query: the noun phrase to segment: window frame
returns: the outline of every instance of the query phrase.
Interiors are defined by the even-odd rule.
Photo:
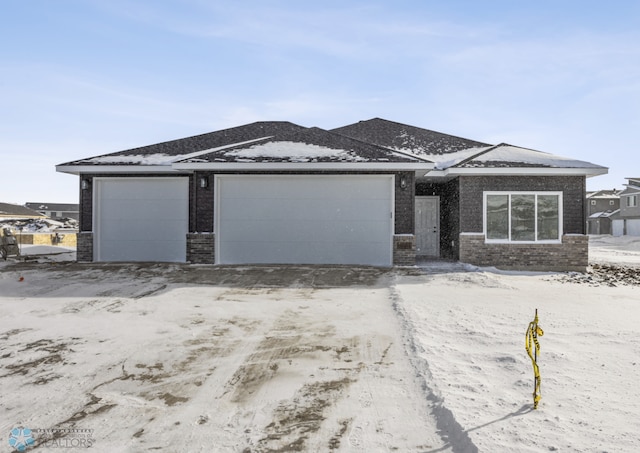
[[[626,207],[629,208],[634,208],[638,206],[637,199],[637,194],[631,194],[626,196],[627,200],[626,201]],[[632,201],[633,199],[633,203]]]
[[[563,233],[563,191],[483,191],[483,233],[485,237],[485,243],[508,244],[561,244]],[[511,222],[512,220],[512,195],[534,195],[534,237],[537,239],[524,241],[512,240]],[[487,228],[487,198],[492,195],[504,195],[508,196],[508,239],[489,239]],[[538,240],[538,196],[558,196],[558,239],[552,239]]]

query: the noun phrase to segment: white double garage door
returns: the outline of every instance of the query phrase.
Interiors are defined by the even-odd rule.
[[[612,235],[615,237],[626,235],[633,236],[640,236],[640,219],[617,219],[612,221]]]
[[[219,175],[211,190],[215,190],[214,215],[216,264],[356,264],[386,266],[392,265],[392,250],[394,195],[394,180],[392,175]],[[94,184],[94,258],[98,261],[144,261],[185,262],[189,212],[189,186],[187,177],[163,178],[96,178]]]

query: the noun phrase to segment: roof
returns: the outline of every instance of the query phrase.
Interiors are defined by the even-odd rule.
[[[431,169],[434,165],[427,160],[317,128],[308,128],[287,122],[257,122],[251,124],[181,139],[79,160],[58,165],[58,170],[72,173],[102,171],[107,167],[114,171],[130,166],[166,167],[172,170],[196,170],[240,168],[245,169],[263,169],[265,164],[269,167],[312,168],[338,164],[343,168],[347,165],[365,167],[378,166],[382,167]]]
[[[485,150],[462,162],[454,165],[459,168],[512,168],[516,167],[559,168],[589,168],[598,169],[603,167],[589,162],[577,160],[543,152],[502,143]]]
[[[435,169],[443,175],[469,174],[490,172],[496,174],[539,174],[543,173],[566,174],[584,174],[589,176],[606,173],[607,168],[587,162],[511,145],[505,143],[494,145],[377,118],[375,118],[332,130],[332,131],[399,151],[405,152],[436,162]],[[435,176],[434,172],[428,176]]]
[[[640,178],[635,178],[627,177],[628,183],[623,185],[627,188],[623,190],[622,194],[624,195],[637,193],[640,189]]]
[[[56,212],[65,211],[70,211],[75,212],[79,211],[79,205],[77,204],[56,203],[34,202],[28,202],[24,204],[26,207],[37,211],[41,210],[52,211],[58,211]]]
[[[490,147],[490,144],[480,142],[417,127],[399,123],[379,118],[375,118],[331,130],[333,132],[385,147],[394,150],[407,153],[438,162],[444,159],[448,160],[457,155],[463,158]]]
[[[41,213],[23,206],[7,203],[0,203],[0,217],[44,217]]]
[[[620,208],[616,210],[603,212],[592,213],[594,214],[589,215],[588,219],[604,218],[608,218],[617,216],[620,212]]]
[[[590,192],[587,192],[586,198],[591,199],[596,199],[594,198],[603,199],[618,199],[620,196],[621,190],[614,189],[612,190],[602,190]]]
[[[65,163],[57,166],[57,170],[74,174],[88,173],[163,172],[188,172],[200,170],[374,170],[427,170],[429,178],[447,177],[464,174],[545,175],[582,175],[591,176],[607,173],[607,168],[587,162],[502,143],[494,145],[377,118],[330,130],[303,127],[289,122],[257,122],[233,128]]]

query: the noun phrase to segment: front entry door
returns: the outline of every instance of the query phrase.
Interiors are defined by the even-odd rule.
[[[440,224],[439,220],[440,216],[439,209],[441,199],[437,196],[418,196],[416,199],[415,233],[416,237],[416,256],[435,257],[439,257],[440,253]]]

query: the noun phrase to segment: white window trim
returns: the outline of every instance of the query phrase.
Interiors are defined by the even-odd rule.
[[[637,194],[633,194],[631,195],[627,195],[626,198],[627,198],[626,203],[626,207],[629,208],[637,207]],[[633,204],[632,202],[631,200],[633,200]]]
[[[561,244],[563,233],[563,196],[561,191],[485,191],[483,194],[483,233],[485,237],[485,243],[520,244]],[[559,221],[558,230],[559,235],[558,239],[550,240],[518,241],[513,241],[510,239],[487,239],[487,195],[509,195],[509,207],[508,226],[509,236],[511,236],[511,195],[536,195],[535,212],[535,238],[538,234],[537,195],[557,195],[559,204],[558,223]]]

